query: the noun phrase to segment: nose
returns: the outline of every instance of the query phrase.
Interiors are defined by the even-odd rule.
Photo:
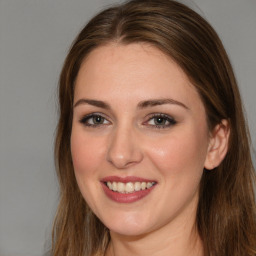
[[[133,165],[142,161],[143,157],[143,153],[141,149],[140,141],[139,136],[136,136],[135,131],[131,128],[126,127],[122,128],[120,127],[115,130],[112,135],[110,139],[107,155],[107,161],[109,162],[117,168],[120,169],[125,169]]]

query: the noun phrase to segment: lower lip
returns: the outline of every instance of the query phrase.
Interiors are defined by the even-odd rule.
[[[110,199],[116,202],[121,203],[132,203],[140,200],[146,196],[154,189],[155,185],[148,189],[138,191],[131,193],[123,193],[115,192],[111,190],[103,183],[102,182],[102,186],[105,193]]]

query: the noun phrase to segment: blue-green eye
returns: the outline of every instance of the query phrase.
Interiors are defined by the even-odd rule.
[[[107,119],[102,116],[98,114],[91,114],[89,115],[84,117],[79,121],[86,126],[98,126],[108,124],[110,123]]]
[[[152,126],[158,128],[166,128],[176,124],[176,121],[171,117],[165,114],[153,114],[150,118],[146,123],[146,125]]]

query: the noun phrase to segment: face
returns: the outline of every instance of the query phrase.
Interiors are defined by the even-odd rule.
[[[98,48],[90,53],[80,68],[76,82],[74,98],[74,110],[71,138],[71,149],[74,168],[78,185],[84,198],[92,210],[105,225],[113,232],[125,235],[140,235],[150,232],[163,229],[168,230],[179,227],[190,221],[195,221],[196,210],[198,201],[199,184],[208,154],[209,137],[204,106],[198,94],[178,65],[160,51],[152,46],[141,44],[119,45],[115,43]]]

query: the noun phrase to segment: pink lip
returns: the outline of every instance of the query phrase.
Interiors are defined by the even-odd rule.
[[[155,187],[155,185],[148,189],[132,192],[134,193],[126,193],[128,194],[115,192],[111,190],[107,187],[105,183],[108,181],[113,182],[121,182],[125,183],[130,182],[137,182],[135,181],[144,182],[154,182],[156,181],[141,178],[132,176],[125,177],[109,176],[101,180],[101,182],[103,190],[108,197],[109,198],[114,201],[120,203],[132,203],[137,201],[143,198],[149,194]]]

